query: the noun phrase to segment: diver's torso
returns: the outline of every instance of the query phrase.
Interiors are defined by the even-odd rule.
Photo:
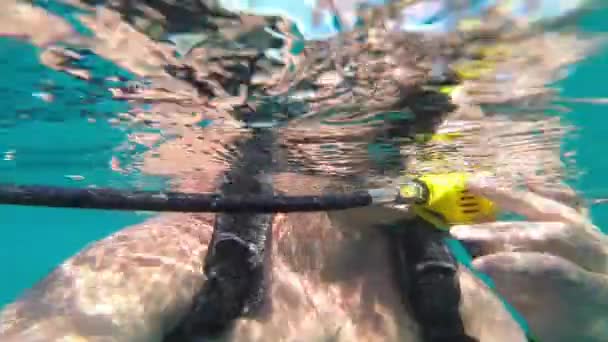
[[[244,321],[237,323],[235,340],[248,340],[256,336],[255,340],[309,341],[330,338],[340,341],[418,341],[417,326],[406,312],[392,274],[389,251],[386,236],[377,230],[354,227],[338,227],[324,214],[301,214],[279,215],[274,221],[270,304],[270,313],[259,323]]]

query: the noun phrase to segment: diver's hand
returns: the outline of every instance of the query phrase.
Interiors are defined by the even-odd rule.
[[[473,265],[480,271],[489,275],[494,282],[499,293],[523,315],[529,323],[531,331],[540,341],[608,341],[608,324],[606,318],[608,302],[608,239],[587,218],[572,207],[576,202],[576,196],[571,192],[566,191],[548,192],[536,187],[530,187],[531,191],[518,192],[500,188],[489,178],[474,178],[469,184],[471,191],[494,200],[500,207],[527,217],[531,221],[519,222],[500,222],[454,227],[451,233],[469,248],[474,258]]]

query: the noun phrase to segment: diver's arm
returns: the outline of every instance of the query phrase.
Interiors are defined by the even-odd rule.
[[[163,333],[172,328],[189,309],[192,296],[202,284],[204,277],[202,273],[202,259],[205,253],[211,227],[203,224],[195,218],[177,214],[162,216],[133,227],[128,228],[91,245],[53,270],[48,276],[3,310],[0,316],[0,341],[58,341],[71,338],[75,340],[98,341],[161,341]]]
[[[495,186],[492,179],[472,179],[470,187],[479,194],[496,199],[499,206],[520,209],[514,213],[527,216],[530,221],[498,222],[454,227],[451,233],[468,247],[474,256],[473,265],[477,270],[490,276],[498,291],[527,321],[533,336],[542,341],[606,341],[608,337],[606,318],[608,303],[608,238],[581,213],[578,218],[572,214],[579,201],[568,200],[573,191],[541,191],[537,188],[530,188],[531,192],[513,191]],[[541,192],[545,196],[553,194],[552,198],[540,196]]]

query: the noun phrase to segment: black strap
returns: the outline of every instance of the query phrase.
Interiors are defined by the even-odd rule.
[[[470,342],[476,340],[466,334],[459,310],[461,295],[459,281],[457,274],[458,264],[445,242],[444,233],[438,230],[431,224],[419,218],[411,221],[402,222],[398,230],[391,230],[391,240],[393,254],[395,278],[402,294],[404,303],[420,325],[424,342]]]
[[[261,307],[266,297],[264,282],[266,260],[267,256],[266,252],[271,242],[271,226],[274,214],[244,213],[221,213],[216,216],[213,233],[205,263],[205,272],[207,280],[195,303],[194,308],[183,325],[189,336],[211,336],[224,333],[239,317],[257,312]],[[273,164],[271,152],[274,136],[270,130],[256,132],[240,146],[240,159],[236,160],[225,175],[219,190],[222,195],[231,196],[242,192],[262,196],[273,196],[272,180],[267,176]]]

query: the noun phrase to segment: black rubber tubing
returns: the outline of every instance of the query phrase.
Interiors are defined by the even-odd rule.
[[[106,188],[76,188],[32,185],[20,185],[0,184],[0,204],[7,205],[37,206],[63,208],[97,209],[110,210],[168,212],[224,212],[235,213],[252,212],[261,213],[284,212],[303,212],[341,210],[367,206],[373,203],[373,199],[369,191],[360,191],[344,194],[332,194],[299,196],[238,195],[223,196],[215,193],[192,193],[145,191],[135,191]]]

